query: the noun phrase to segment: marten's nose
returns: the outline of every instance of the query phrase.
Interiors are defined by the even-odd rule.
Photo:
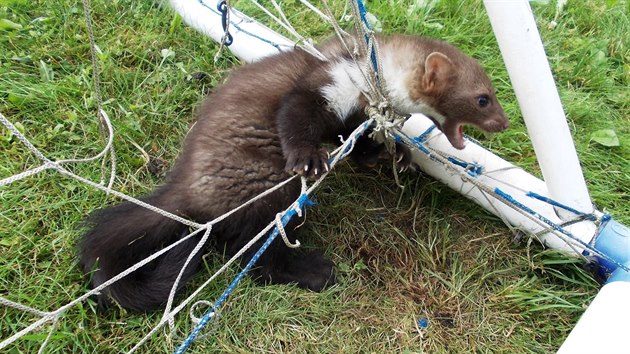
[[[509,128],[510,124],[508,120],[506,118],[501,126],[501,130],[505,130]]]

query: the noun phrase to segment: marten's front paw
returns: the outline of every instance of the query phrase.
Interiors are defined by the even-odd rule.
[[[375,167],[383,158],[386,153],[385,145],[383,143],[379,143],[365,135],[363,135],[357,139],[351,152],[350,155],[353,160],[362,167],[369,168]]]
[[[287,154],[287,161],[285,169],[287,172],[309,177],[317,177],[330,170],[328,162],[329,154],[327,150],[323,148],[306,147],[296,149]]]
[[[411,168],[413,171],[414,167],[412,163],[412,159],[411,152],[408,147],[401,143],[396,143],[396,152],[395,156],[396,160],[396,165],[400,172],[403,172]]]

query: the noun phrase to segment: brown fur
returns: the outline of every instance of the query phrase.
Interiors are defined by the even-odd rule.
[[[332,81],[325,70],[330,63],[323,62],[299,50],[270,57],[235,70],[224,84],[209,97],[199,110],[197,122],[187,136],[180,155],[164,184],[143,200],[155,206],[199,222],[207,222],[233,209],[291,176],[296,170],[295,166],[310,166],[310,174],[322,173],[327,163],[321,143],[338,141],[337,135],[346,135],[366,118],[361,108],[341,120],[330,109],[318,90]],[[92,275],[92,285],[97,286],[135,263],[187,234],[187,227],[133,204],[125,202],[96,212],[89,219],[90,228],[79,243],[82,268]],[[174,280],[197,241],[199,236],[175,248],[156,260],[107,288],[99,297],[99,302],[105,306],[112,298],[123,307],[136,310],[147,310],[161,306],[167,297]],[[441,75],[462,65],[450,46],[434,42],[454,64],[452,68],[424,63],[431,50],[424,41],[385,39],[384,50],[400,51],[400,55],[410,55],[419,57],[408,82],[410,95],[429,100],[435,108],[458,112],[457,119],[466,119],[483,125],[488,118],[483,116],[476,122],[468,107],[475,102],[461,101],[456,85],[441,82]],[[275,240],[258,262],[253,277],[268,283],[296,283],[300,286],[317,291],[335,282],[333,264],[318,253],[290,250],[279,240]],[[236,213],[213,227],[212,245],[230,255],[235,253],[299,195],[299,184],[292,183]],[[365,137],[357,145],[354,154],[359,160],[370,161],[383,148]],[[453,82],[474,79],[475,75],[482,77],[481,90],[487,90],[485,73],[479,74],[473,64],[471,76],[450,72]],[[344,55],[338,44],[330,42],[322,49],[334,60]],[[202,251],[188,267],[182,280],[182,286],[193,275],[201,261]],[[295,241],[294,228],[298,220],[287,226],[289,239]],[[260,242],[242,256],[246,262],[260,246]],[[426,77],[427,66],[434,73],[434,77]],[[363,106],[366,100],[358,98]]]
[[[455,147],[459,149],[463,148],[457,132],[461,125],[466,124],[474,125],[484,130],[492,132],[502,131],[508,127],[509,123],[496,97],[495,90],[491,82],[478,62],[465,55],[456,48],[448,43],[420,37],[407,37],[407,41],[400,41],[396,45],[406,47],[406,51],[413,50],[420,55],[416,58],[425,58],[424,62],[418,60],[411,74],[406,78],[410,96],[414,100],[421,100],[427,103],[440,114],[446,117],[446,121],[442,124],[436,122]],[[477,103],[480,97],[485,97],[488,101],[488,106],[482,107]]]

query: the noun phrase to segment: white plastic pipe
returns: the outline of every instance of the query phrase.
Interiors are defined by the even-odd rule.
[[[545,182],[506,161],[479,145],[468,141],[464,150],[454,149],[444,135],[436,129],[427,138],[427,145],[434,149],[444,152],[466,162],[478,164],[484,168],[484,173],[474,178],[493,189],[498,188],[542,216],[557,224],[563,223],[551,205],[533,198],[526,196],[526,192],[533,192],[545,196],[550,195]],[[538,233],[546,228],[543,226],[491,196],[485,195],[474,185],[462,179],[460,175],[447,169],[441,164],[422,152],[413,150],[413,161],[425,172],[504,220],[521,230],[530,233]],[[403,128],[403,132],[412,137],[419,136],[433,125],[432,121],[423,115],[415,114],[406,122]],[[575,245],[571,247],[565,241],[554,234],[546,234],[540,238],[548,247],[578,254],[583,251],[583,247]],[[595,233],[597,228],[593,222],[585,221],[565,227],[572,235],[580,239],[591,239]]]
[[[233,42],[229,47],[230,51],[242,60],[249,62],[271,55],[276,54],[281,50],[291,50],[294,46],[293,42],[240,12],[231,8],[229,32],[233,35]],[[218,0],[170,0],[171,7],[178,13],[188,25],[216,41],[220,42],[225,33],[222,24],[222,17],[217,8]]]
[[[571,135],[531,8],[527,0],[483,0],[496,37],[516,95],[546,183],[552,198],[583,212],[590,213],[593,209]],[[572,214],[558,211],[562,219],[570,218]],[[585,243],[591,239],[584,239]]]
[[[628,340],[630,329],[628,322],[630,315],[630,282],[622,281],[615,281],[605,285],[599,292],[580,319],[557,353],[562,354],[591,353],[604,353],[608,354],[625,353],[630,353],[630,347]]]

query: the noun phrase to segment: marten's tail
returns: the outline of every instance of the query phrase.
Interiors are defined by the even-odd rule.
[[[80,259],[84,271],[92,277],[92,286],[97,287],[134,264],[187,235],[188,227],[181,223],[129,202],[124,203],[96,211],[86,222],[92,228],[85,233],[79,243]],[[98,297],[100,307],[105,307],[110,303],[109,298],[113,299],[121,306],[128,309],[143,311],[154,309],[165,303],[176,278],[190,253],[200,239],[201,235],[184,242],[166,253],[104,289]],[[165,202],[158,192],[142,201],[173,212],[183,210],[173,201]],[[180,281],[180,286],[184,285],[198,267],[204,251],[197,254],[188,266]]]

